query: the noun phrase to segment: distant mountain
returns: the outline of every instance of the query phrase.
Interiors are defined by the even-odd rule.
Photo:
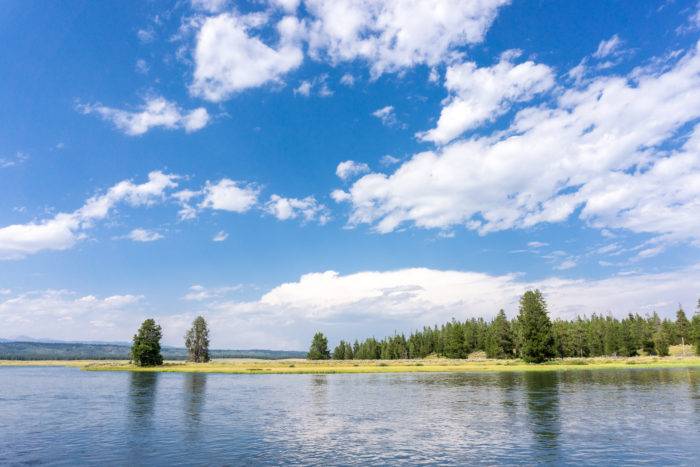
[[[130,349],[130,344],[124,343],[93,343],[71,342],[13,341],[2,339],[0,343],[0,360],[92,360],[129,359]],[[283,351],[260,349],[226,350],[213,349],[209,351],[212,358],[254,358],[265,359],[306,358],[306,352],[298,351]],[[162,354],[165,360],[183,360],[187,358],[186,348],[162,347]]]
[[[6,338],[0,338],[0,342],[22,342],[45,343],[56,343],[79,344],[87,344],[110,345],[125,345],[130,346],[131,342],[121,341],[94,341],[72,340],[65,340],[45,338],[38,338],[22,335]]]

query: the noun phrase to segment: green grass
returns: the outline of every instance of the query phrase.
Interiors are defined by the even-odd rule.
[[[89,371],[183,372],[223,373],[228,374],[327,374],[350,373],[399,373],[432,372],[489,372],[558,371],[595,370],[604,369],[628,368],[632,365],[637,368],[700,367],[700,357],[643,357],[623,358],[601,357],[599,358],[580,358],[550,361],[544,364],[529,364],[519,360],[501,360],[479,359],[455,360],[443,359],[369,361],[311,361],[300,359],[276,360],[224,359],[202,364],[174,361],[169,361],[159,367],[138,367],[123,361],[0,361],[0,366],[73,366]]]

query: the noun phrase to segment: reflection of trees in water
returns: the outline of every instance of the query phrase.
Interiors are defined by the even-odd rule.
[[[201,433],[201,424],[202,416],[206,399],[206,389],[207,375],[204,373],[188,373],[183,375],[183,392],[184,422],[186,429],[187,436],[190,442],[199,440]]]
[[[698,416],[695,419],[698,425],[700,425],[700,371],[696,369],[689,369],[685,375],[687,379],[690,396],[690,400],[694,410]]]
[[[127,439],[130,445],[128,464],[132,465],[143,461],[142,457],[147,454],[152,447],[151,437],[154,430],[155,407],[159,374],[154,372],[130,372],[130,379],[128,397],[128,418]]]
[[[159,375],[155,372],[130,372],[129,399],[129,419],[135,429],[150,427],[153,422],[153,416],[155,405],[158,379]]]
[[[311,382],[310,387],[311,400],[315,410],[316,411],[324,412],[327,408],[328,404],[328,382],[327,375],[312,375],[310,382]]]
[[[524,378],[529,425],[535,440],[538,461],[551,461],[559,459],[559,437],[561,430],[561,424],[559,406],[559,373],[552,371],[525,372]]]
[[[502,402],[505,411],[512,416],[517,412],[517,397],[516,388],[520,383],[519,376],[511,372],[501,372],[498,377],[498,387],[502,389],[503,393]]]
[[[200,421],[206,397],[206,389],[207,375],[204,373],[188,373],[184,375],[184,394],[186,413],[188,417],[192,422],[199,423]]]

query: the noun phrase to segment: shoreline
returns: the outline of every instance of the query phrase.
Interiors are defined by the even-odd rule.
[[[700,367],[700,356],[683,357],[675,356],[672,357],[632,357],[626,358],[602,357],[555,360],[541,364],[529,364],[519,360],[493,360],[489,359],[467,360],[433,359],[399,360],[335,360],[313,361],[301,359],[268,360],[250,359],[221,359],[202,364],[198,364],[179,361],[166,361],[163,366],[151,367],[138,367],[125,360],[36,360],[0,360],[0,367],[55,366],[76,367],[86,371],[112,371],[190,373],[249,374],[357,374],[380,373],[448,373],[566,371],[615,369],[632,368],[667,368]]]

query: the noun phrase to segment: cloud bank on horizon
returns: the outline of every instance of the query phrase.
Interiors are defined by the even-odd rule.
[[[581,4],[555,10],[501,0],[270,0],[263,2],[195,0],[163,11],[149,5],[127,31],[109,27],[95,43],[101,54],[72,47],[91,32],[77,28],[65,40],[67,58],[79,65],[68,80],[60,56],[41,62],[57,72],[56,77],[25,65],[22,37],[12,36],[16,57],[5,92],[8,126],[0,150],[0,286],[0,322],[6,335],[127,340],[142,313],[158,315],[173,343],[196,312],[205,313],[219,329],[220,345],[298,348],[318,326],[359,336],[432,324],[455,317],[491,316],[502,306],[513,314],[517,297],[526,288],[542,287],[556,316],[659,311],[668,316],[679,303],[696,304],[700,247],[700,4],[616,6],[619,18],[605,28],[580,17]],[[127,33],[134,42],[119,53],[108,44]],[[550,25],[554,21],[586,31],[585,39]],[[518,20],[538,29],[537,37],[508,26]],[[94,4],[87,14],[103,22],[108,11]],[[58,99],[36,90],[37,83],[55,90]],[[10,14],[38,7],[13,3]],[[89,76],[89,70],[104,70],[104,83]],[[110,265],[96,276],[94,264]],[[50,44],[50,32],[35,26]],[[201,300],[176,298],[197,293]]]

